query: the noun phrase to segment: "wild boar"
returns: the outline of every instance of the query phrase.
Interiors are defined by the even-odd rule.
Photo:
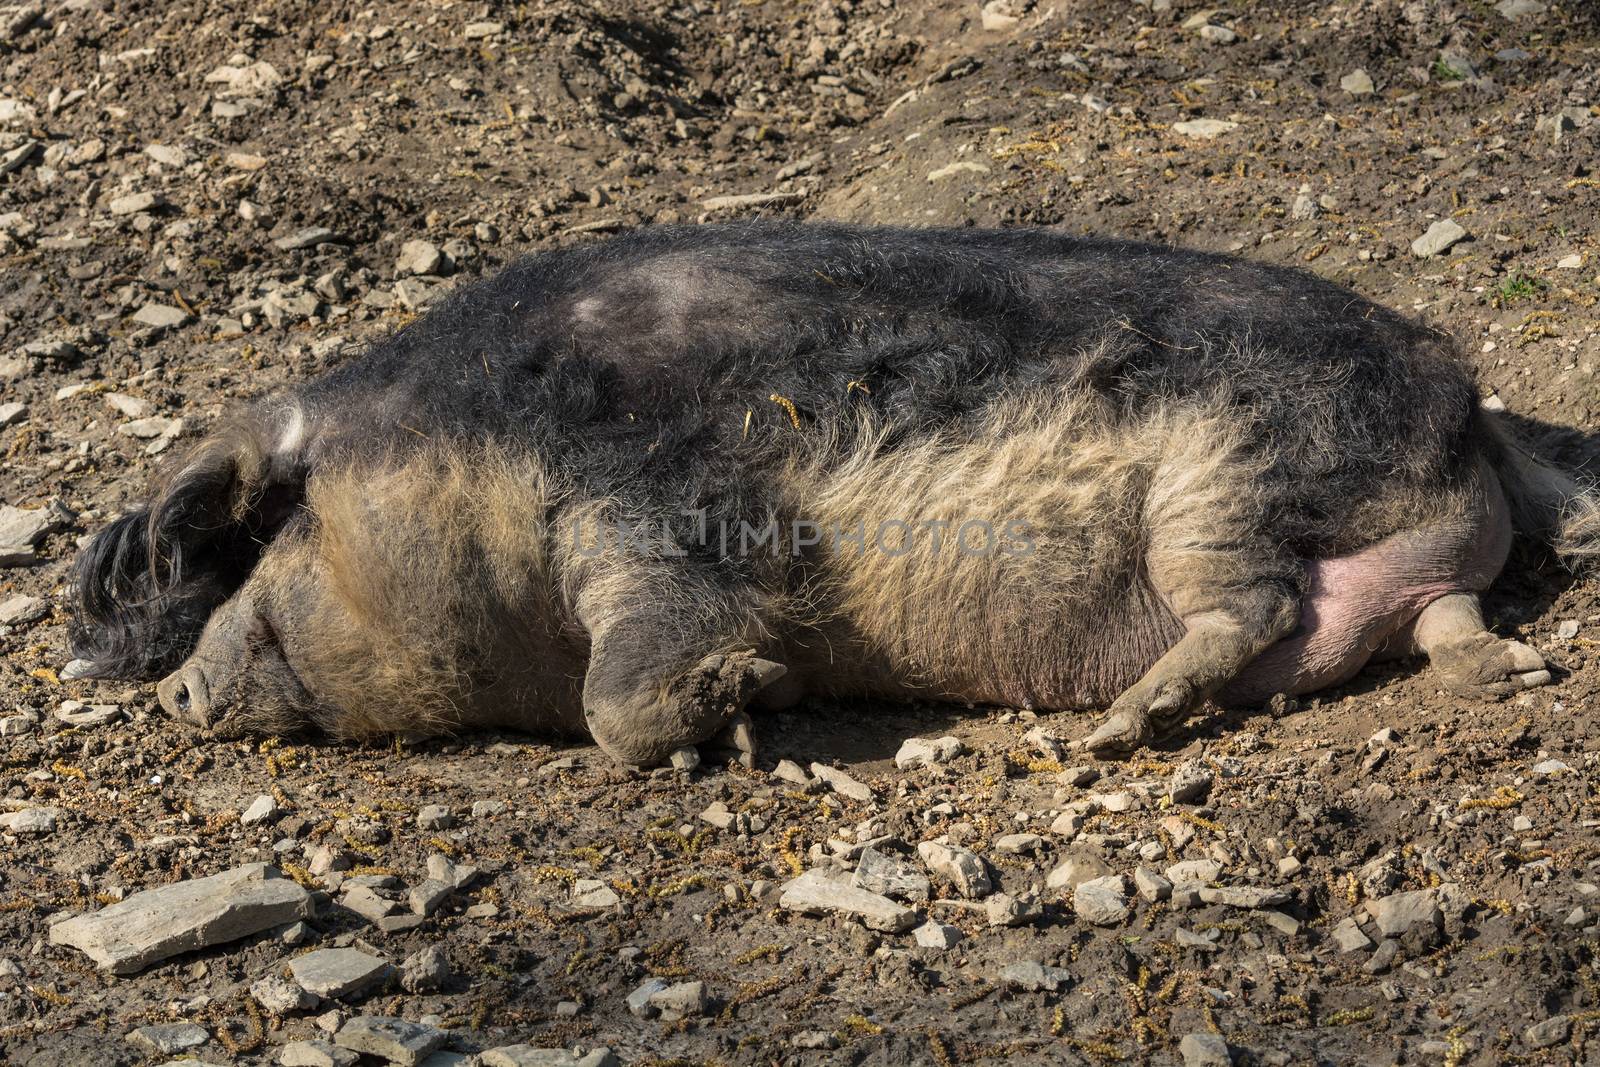
[[[1477,599],[1503,568],[1515,527],[1578,562],[1600,550],[1600,500],[1517,441],[1502,417],[1485,410],[1450,337],[1307,273],[1212,254],[1036,231],[909,230],[775,223],[647,230],[588,246],[534,255],[473,286],[324,376],[255,402],[224,421],[155,483],[145,504],[95,536],[75,566],[74,649],[104,676],[155,677],[166,710],[221,733],[319,728],[342,737],[493,726],[588,733],[617,760],[644,766],[719,735],[749,748],[744,708],[821,694],[1110,711],[1084,745],[1104,757],[1127,753],[1211,700],[1248,704],[1345,682],[1375,654],[1424,656],[1452,689],[1497,697],[1550,679],[1537,652],[1487,632]]]

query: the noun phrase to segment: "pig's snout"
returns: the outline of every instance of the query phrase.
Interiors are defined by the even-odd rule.
[[[158,700],[165,711],[175,718],[188,721],[203,727],[210,725],[211,712],[209,688],[203,670],[192,664],[185,664],[161,681],[157,687]]]

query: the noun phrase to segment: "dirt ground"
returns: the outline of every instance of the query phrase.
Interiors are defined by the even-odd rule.
[[[163,1063],[124,1035],[146,1023],[198,1022],[209,1040],[186,1054],[208,1063],[278,1063],[279,1047],[364,1013],[446,1027],[457,1054],[515,1043],[612,1051],[631,1064],[1217,1063],[1195,1034],[1221,1034],[1237,1064],[1600,1063],[1600,988],[1596,982],[1600,583],[1570,578],[1534,549],[1519,551],[1488,602],[1493,625],[1548,657],[1555,683],[1497,704],[1451,697],[1414,664],[1376,668],[1318,700],[1211,717],[1087,784],[1029,730],[1080,738],[1092,720],[1003,709],[812,705],[759,720],[759,767],[626,773],[588,746],[556,747],[520,735],[363,747],[312,741],[208,743],[162,717],[151,687],[67,680],[63,583],[76,545],[136,497],[150,470],[236,399],[318,372],[361,339],[402,324],[449,287],[521,254],[658,223],[768,214],[918,224],[1036,226],[1147,238],[1301,266],[1456,332],[1493,395],[1571,465],[1595,464],[1600,350],[1600,8],[1584,0],[1251,0],[1207,11],[1186,0],[1000,0],[985,7],[906,0],[451,3],[70,0],[0,10],[0,405],[0,504],[71,511],[30,562],[0,569],[0,598],[43,597],[42,617],[0,627],[0,810],[58,809],[54,829],[0,835],[0,1062],[31,1065]],[[265,859],[321,894],[318,918],[112,978],[46,936],[51,922],[159,885]],[[980,855],[997,890],[1040,905],[1017,926],[996,926],[941,875],[918,913],[962,932],[954,948],[776,907],[775,888],[807,867],[849,867],[867,840],[921,870],[916,844],[940,837]],[[453,977],[424,993],[392,981],[357,1000],[273,1014],[247,991],[309,949],[354,945],[397,964],[428,945],[443,949]],[[1129,894],[1126,918],[1094,926],[1047,876],[1069,859],[1098,874],[1212,859],[1219,885],[1283,891],[1267,908]],[[349,878],[419,884],[433,852],[482,872],[424,921],[378,925],[342,906]],[[650,978],[705,981],[710,1005],[676,1022],[635,1017],[625,999]],[[868,801],[774,775],[779,758],[835,765],[874,789]],[[1437,912],[1372,949],[1374,921],[1394,894],[1422,889]],[[891,760],[904,738],[947,734],[967,748],[947,763],[901,772]],[[1191,760],[1212,774],[1209,794],[1170,804],[1173,774]],[[1466,234],[1442,255],[1418,257],[1411,242],[1447,218]],[[275,797],[276,818],[244,825],[239,817],[259,794]],[[61,716],[67,699],[118,710],[74,723]]]

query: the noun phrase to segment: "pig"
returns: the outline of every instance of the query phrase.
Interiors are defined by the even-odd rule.
[[[776,222],[652,229],[520,259],[322,375],[236,410],[157,479],[144,502],[97,533],[74,565],[72,644],[99,676],[156,679],[163,708],[221,736],[318,730],[345,738],[491,727],[588,736],[623,764],[652,766],[683,746],[707,743],[754,751],[748,710],[790,706],[810,695],[1106,712],[1081,744],[1104,759],[1124,756],[1214,704],[1247,706],[1344,683],[1377,657],[1422,657],[1452,691],[1496,699],[1551,679],[1535,650],[1487,631],[1479,604],[1519,532],[1578,566],[1600,552],[1600,498],[1528,448],[1502,415],[1486,410],[1451,337],[1308,273],[1214,254],[1038,230],[919,230]]]

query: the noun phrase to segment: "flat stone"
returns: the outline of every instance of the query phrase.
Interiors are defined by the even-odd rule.
[[[1347,917],[1335,926],[1330,934],[1342,953],[1368,950],[1375,944],[1361,929],[1354,917]]]
[[[871,787],[843,772],[824,764],[813,762],[810,767],[811,773],[835,792],[850,799],[864,803],[872,803],[875,799],[875,794]]]
[[[1045,842],[1042,836],[1032,833],[1017,833],[1002,836],[994,841],[995,848],[1002,852],[1015,855],[1034,854],[1043,849]]]
[[[401,966],[401,985],[406,991],[415,993],[436,991],[444,987],[452,978],[452,971],[448,957],[440,945],[428,945],[407,956]]]
[[[1293,937],[1299,934],[1303,925],[1300,920],[1284,912],[1270,909],[1263,909],[1258,912],[1260,919],[1286,937]]]
[[[139,325],[160,329],[180,327],[191,320],[189,313],[178,307],[156,303],[149,303],[140,308],[132,317],[132,321]]]
[[[812,783],[812,777],[798,764],[791,760],[784,759],[779,761],[772,773],[774,777],[803,787],[808,786]]]
[[[443,262],[443,255],[437,246],[425,240],[411,240],[403,244],[395,265],[396,274],[429,275],[436,274]]]
[[[1238,886],[1208,887],[1199,888],[1200,899],[1207,904],[1219,904],[1244,909],[1253,909],[1269,907],[1287,902],[1291,895],[1286,891],[1268,887]]]
[[[1233,1060],[1226,1040],[1221,1035],[1210,1033],[1191,1033],[1184,1036],[1180,1042],[1179,1049],[1185,1067],[1231,1067]]]
[[[852,886],[872,893],[909,901],[926,901],[931,894],[931,883],[928,877],[909,862],[873,848],[867,848],[861,854],[851,881]]]
[[[425,805],[419,810],[416,820],[416,824],[419,829],[433,831],[448,829],[454,824],[455,820],[449,808],[442,805]]]
[[[919,947],[940,951],[951,949],[962,939],[962,933],[958,928],[933,921],[929,921],[916,928],[913,932],[913,939]]]
[[[264,1009],[272,1014],[281,1016],[315,1007],[320,999],[296,984],[278,975],[270,975],[252,984],[249,989],[250,996]]]
[[[127,216],[150,211],[162,205],[163,201],[159,194],[151,192],[142,192],[123,196],[111,200],[108,206],[111,214],[118,216]]]
[[[256,797],[239,818],[242,825],[254,825],[262,823],[269,823],[277,819],[282,813],[275,799],[270,795],[263,794]]]
[[[1135,886],[1140,896],[1148,902],[1157,902],[1170,898],[1174,884],[1168,879],[1140,865],[1134,869],[1133,875]]]
[[[1063,968],[1048,967],[1037,961],[1020,961],[1006,965],[1000,972],[1000,979],[1007,986],[1028,991],[1058,991],[1071,983],[1071,973]]]
[[[1548,9],[1546,4],[1538,0],[1501,0],[1494,9],[1503,17],[1512,20],[1536,17],[1542,14]]]
[[[1375,922],[1386,937],[1399,937],[1417,925],[1430,925],[1436,928],[1443,928],[1443,915],[1432,890],[1419,890],[1392,894],[1371,902],[1370,908]]]
[[[73,515],[57,505],[27,509],[6,505],[0,505],[0,546],[36,547],[49,535],[65,528],[73,520]]]
[[[371,922],[376,922],[395,913],[399,908],[398,903],[379,895],[370,887],[357,885],[352,887],[344,893],[340,900],[343,907],[361,916]]]
[[[930,171],[926,178],[930,182],[939,182],[962,174],[985,175],[990,174],[990,168],[983,164],[971,161],[957,161]]]
[[[671,1022],[684,1018],[703,1015],[709,1007],[709,999],[704,981],[691,981],[673,984],[652,994],[649,1000],[650,1005],[657,1010],[664,1021]]]
[[[290,971],[295,981],[308,991],[328,999],[340,998],[359,991],[388,977],[393,969],[388,962],[380,958],[352,948],[331,948],[317,950],[290,960]]]
[[[1534,1049],[1547,1048],[1567,1040],[1571,1029],[1571,1017],[1564,1015],[1556,1015],[1528,1027],[1524,1032],[1523,1039],[1525,1044]]]
[[[359,1062],[360,1054],[352,1050],[339,1047],[328,1041],[319,1039],[307,1041],[296,1041],[285,1045],[280,1053],[278,1063],[284,1067],[353,1067]]]
[[[962,895],[970,899],[979,899],[992,891],[992,883],[985,863],[976,853],[961,847],[942,844],[938,842],[925,841],[918,844],[918,854],[931,871],[951,881]]]
[[[962,742],[953,735],[933,739],[911,738],[904,741],[894,758],[897,767],[904,770],[945,763],[961,754],[964,749]]]
[[[210,1035],[206,1029],[198,1025],[186,1023],[149,1025],[139,1028],[127,1034],[127,1040],[162,1055],[173,1056],[199,1047],[209,1041]]]
[[[1084,882],[1112,874],[1112,869],[1104,860],[1094,853],[1080,851],[1069,855],[1047,875],[1046,884],[1049,889],[1075,890],[1077,886]]]
[[[630,1013],[639,1018],[654,1018],[658,1011],[650,1002],[652,997],[668,987],[669,983],[662,978],[650,978],[630,993],[626,999],[626,1005]]]
[[[1469,236],[1468,231],[1452,219],[1442,219],[1433,223],[1424,234],[1415,239],[1411,245],[1412,253],[1420,258],[1427,258],[1439,255]]]
[[[620,903],[620,896],[610,885],[597,879],[580,879],[574,882],[572,893],[572,903],[578,907],[593,908],[606,908],[613,907]]]
[[[1126,888],[1123,878],[1119,873],[1084,881],[1078,884],[1073,893],[1073,909],[1079,917],[1092,924],[1100,926],[1120,925],[1128,916],[1130,910],[1126,901]]]
[[[1176,804],[1198,803],[1209,793],[1213,783],[1213,774],[1205,764],[1197,760],[1191,760],[1183,763],[1175,770],[1169,781],[1168,790],[1169,799]]]
[[[23,595],[13,597],[0,603],[0,625],[24,625],[38,621],[46,617],[50,611],[49,601],[43,598]]]
[[[415,1067],[430,1053],[442,1047],[448,1039],[447,1034],[435,1028],[396,1018],[372,1016],[359,1016],[348,1021],[334,1037],[337,1045],[360,1053],[379,1056],[402,1067]]]
[[[92,914],[74,917],[50,927],[49,942],[85,951],[103,970],[120,975],[132,974],[153,963],[184,952],[232,941],[275,927],[314,916],[312,894],[265,863],[253,863],[206,878],[188,880],[141,892]]]
[[[274,241],[274,246],[283,251],[290,251],[308,248],[319,244],[340,241],[339,237],[333,230],[323,227],[307,227]]]
[[[1030,894],[1023,898],[1018,898],[1006,893],[995,893],[984,899],[984,910],[988,925],[992,928],[1003,928],[1021,926],[1041,918],[1043,913],[1041,905],[1035,896]]]
[[[1375,84],[1366,70],[1362,68],[1357,68],[1340,78],[1340,88],[1345,92],[1353,96],[1369,95],[1375,92]]]
[[[1210,119],[1197,119],[1176,123],[1171,127],[1174,132],[1188,138],[1210,140],[1221,136],[1237,128],[1239,124],[1233,121]]]
[[[6,427],[22,421],[26,418],[29,412],[29,406],[22,402],[8,402],[0,405],[0,428]]]
[[[806,913],[836,913],[858,919],[871,929],[897,933],[910,929],[916,922],[916,914],[886,897],[857,888],[821,869],[812,869],[784,885],[778,904],[782,909]]]
[[[413,913],[420,916],[432,916],[454,892],[453,888],[447,883],[430,877],[408,891],[408,906]]]
[[[1187,884],[1206,884],[1216,881],[1222,874],[1222,865],[1214,860],[1203,859],[1199,860],[1180,861],[1166,868],[1165,875],[1175,886]]]
[[[104,393],[102,398],[109,407],[126,417],[132,419],[144,418],[152,414],[153,406],[149,401],[142,398],[115,392]]]
[[[477,1056],[480,1067],[619,1067],[619,1061],[609,1048],[598,1048],[583,1054],[565,1049],[539,1048],[525,1043],[486,1050]]]

